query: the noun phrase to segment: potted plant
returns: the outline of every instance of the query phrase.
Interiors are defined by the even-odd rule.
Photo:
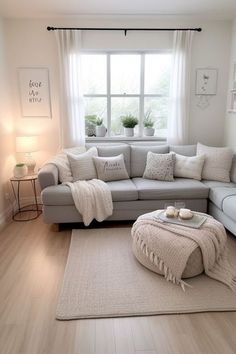
[[[124,116],[122,116],[121,119],[122,124],[124,128],[124,130],[125,136],[130,137],[134,136],[134,128],[138,123],[138,119],[134,116],[130,114]]]
[[[144,123],[144,135],[147,136],[154,136],[155,130],[153,127],[154,126],[154,122],[148,115],[144,120],[143,125]]]
[[[26,164],[22,163],[17,163],[14,168],[13,173],[15,178],[22,178],[26,176],[28,172],[28,168],[27,168]]]
[[[98,115],[86,115],[85,118],[85,131],[87,136],[90,137],[95,136],[96,130],[96,122],[98,117],[96,116]]]
[[[103,123],[103,119],[101,118],[97,118],[96,123],[96,137],[104,137],[106,134],[107,130]]]

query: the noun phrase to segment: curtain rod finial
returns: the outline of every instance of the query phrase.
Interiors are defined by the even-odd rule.
[[[47,29],[49,31],[53,30],[53,27],[48,26]]]
[[[202,31],[202,28],[197,28],[197,31],[200,32]]]

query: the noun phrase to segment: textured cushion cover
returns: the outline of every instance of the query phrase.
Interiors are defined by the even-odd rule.
[[[122,145],[113,146],[111,145],[107,146],[105,145],[97,146],[98,154],[98,156],[103,157],[109,157],[116,156],[122,154],[123,154],[125,163],[126,169],[129,175],[130,175],[130,146],[126,144],[122,144]]]
[[[126,169],[124,161],[124,157],[123,154],[120,155],[112,157],[94,157],[93,159],[96,167],[98,178],[104,181],[113,181],[118,180],[129,179],[129,176]]]
[[[71,192],[69,187],[65,185],[58,185],[56,186],[51,186],[44,189],[41,194],[43,203],[45,205],[74,205],[74,203]],[[116,181],[111,182],[107,182],[107,184],[111,190],[112,196],[113,201],[132,201],[138,199],[138,193],[136,188],[131,179],[126,180]]]
[[[98,177],[97,176],[97,175],[93,160],[93,156],[97,156],[97,148],[93,147],[84,153],[76,156],[68,153],[67,156],[69,161],[74,182],[80,180],[90,180]]]
[[[155,200],[170,199],[195,199],[208,198],[209,188],[199,181],[190,179],[177,178],[172,182],[151,180],[142,178],[133,178],[132,180],[136,187],[139,195],[139,199],[144,200],[150,200],[157,199]]]
[[[142,177],[145,169],[146,163],[147,153],[150,151],[156,153],[162,154],[170,152],[169,151],[169,147],[166,145],[158,145],[154,146],[150,145],[145,146],[131,145],[131,177]]]
[[[175,154],[171,153],[167,154],[157,154],[149,151],[147,155],[147,160],[145,170],[143,176],[145,178],[158,180],[167,181],[172,181],[174,180],[173,176],[175,159]]]
[[[170,145],[169,147],[169,151],[172,151],[178,154],[186,156],[195,156],[196,154],[196,150],[197,146],[195,145]]]
[[[192,253],[187,262],[186,266],[182,275],[182,278],[186,278],[193,277],[202,273],[204,269],[203,262],[202,254],[199,246]],[[146,256],[140,248],[140,246],[135,242],[133,242],[132,247],[134,254],[141,264],[157,274],[164,275],[164,271],[161,271],[158,266],[154,264],[150,261],[149,257]],[[148,243],[148,238],[147,241]]]
[[[202,178],[208,180],[213,180],[225,182],[230,182],[230,172],[232,163],[233,153],[231,149],[226,147],[222,148],[205,146],[205,145],[198,143],[197,146],[197,155],[205,155],[205,162],[203,168],[202,174]]]
[[[225,199],[223,203],[223,212],[233,220],[236,222],[236,193],[234,196],[230,196]]]
[[[175,160],[174,175],[175,177],[192,178],[197,180],[201,180],[202,171],[204,163],[204,155],[202,156],[182,156],[184,155],[175,154]]]

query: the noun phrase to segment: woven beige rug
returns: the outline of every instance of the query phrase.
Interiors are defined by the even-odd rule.
[[[64,320],[80,318],[92,318],[147,315],[177,313],[184,313],[214,311],[236,311],[236,295],[222,283],[211,279],[204,275],[186,280],[194,288],[187,288],[185,293],[180,287],[166,281],[162,276],[158,275],[143,267],[135,258],[132,253],[131,244],[130,228],[110,228],[105,229],[73,230],[64,279],[56,314],[57,319]],[[236,269],[236,238],[229,238],[230,259]]]

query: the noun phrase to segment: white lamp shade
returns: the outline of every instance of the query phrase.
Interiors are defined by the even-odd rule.
[[[26,153],[38,151],[38,136],[19,136],[21,137],[16,137],[16,152],[22,153]]]

